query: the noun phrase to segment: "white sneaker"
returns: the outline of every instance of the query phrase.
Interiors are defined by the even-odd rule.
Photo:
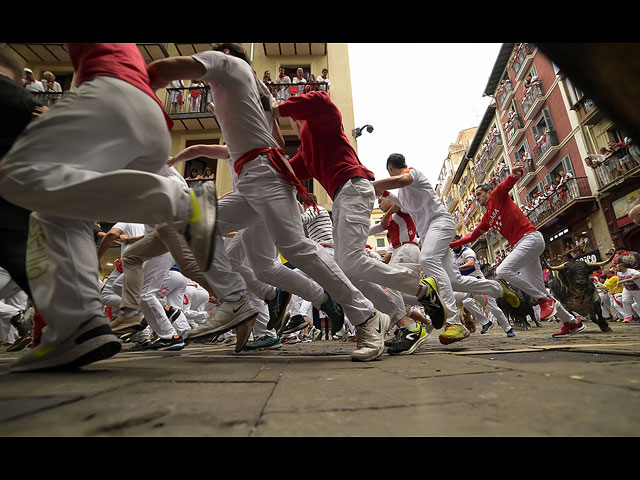
[[[260,311],[258,307],[250,300],[248,296],[244,296],[239,301],[231,302],[225,302],[214,307],[206,321],[194,329],[189,331],[186,337],[190,340],[196,338],[208,336],[219,335],[229,331],[236,327],[256,318]]]
[[[376,359],[381,356],[384,350],[384,340],[387,332],[391,324],[390,316],[381,312],[377,311],[375,315],[363,324],[356,327],[357,345],[357,349],[352,352],[351,357],[352,361],[371,361]]]

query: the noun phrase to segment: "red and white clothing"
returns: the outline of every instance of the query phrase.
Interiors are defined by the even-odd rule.
[[[392,215],[385,227],[381,223],[371,226],[369,230],[369,235],[375,235],[387,230],[390,243],[393,250],[393,254],[391,258],[390,264],[407,264],[418,265],[420,252],[415,225],[411,216],[406,212],[400,210]]]

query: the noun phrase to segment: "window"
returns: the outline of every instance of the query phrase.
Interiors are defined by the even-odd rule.
[[[385,239],[383,238],[377,238],[376,240],[378,249],[379,248],[385,248]]]
[[[575,177],[575,173],[569,156],[565,156],[556,163],[549,171],[544,180],[547,185],[554,185],[558,183],[556,179],[556,175],[561,175],[564,173],[569,173],[573,177]]]

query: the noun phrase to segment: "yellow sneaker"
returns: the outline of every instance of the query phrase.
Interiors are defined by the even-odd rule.
[[[440,343],[447,345],[464,339],[471,335],[470,331],[463,325],[459,324],[453,324],[445,323],[445,330],[439,337]]]
[[[495,279],[501,286],[503,290],[503,298],[514,308],[518,308],[520,305],[520,300],[518,296],[512,291],[508,287],[505,281],[501,279]]]

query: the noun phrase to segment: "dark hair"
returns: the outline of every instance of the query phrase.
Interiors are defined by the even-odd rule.
[[[491,185],[487,184],[483,184],[476,186],[475,190],[481,189],[486,192],[490,192],[494,189],[493,188]]]
[[[387,163],[386,162],[387,167],[390,165],[395,168],[406,168],[406,161],[404,155],[398,153],[394,153],[388,156]]]
[[[244,49],[240,43],[219,43],[213,46],[213,51],[223,51],[228,48],[230,55],[241,59],[250,64],[249,60]]]

